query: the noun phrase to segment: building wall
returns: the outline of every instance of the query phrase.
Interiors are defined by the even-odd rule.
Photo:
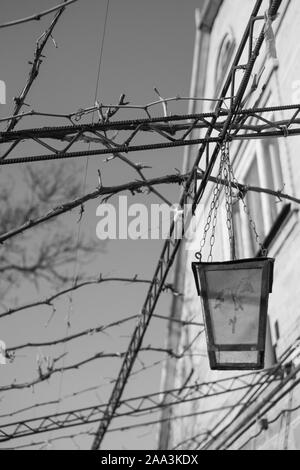
[[[275,266],[273,290],[269,303],[269,313],[272,341],[278,358],[300,337],[300,231],[298,206],[292,204],[288,216],[278,230],[269,250],[269,255],[276,258]],[[274,30],[276,34],[279,65],[274,61],[266,57],[264,47],[255,68],[257,73],[265,67],[258,89],[250,98],[247,107],[257,104],[270,106],[300,102],[299,84],[300,76],[300,2],[296,0],[283,0],[279,16],[274,23]],[[173,420],[169,430],[169,447],[194,448],[201,445],[201,433],[213,429],[214,425],[223,419],[223,425],[230,421],[233,415],[226,418],[228,410],[205,414],[198,414],[210,409],[231,406],[241,398],[243,391],[184,403],[173,408],[173,417],[185,415],[190,416]],[[217,91],[216,70],[221,42],[226,34],[233,39],[233,44],[238,45],[254,5],[254,0],[224,0],[218,13],[211,32],[208,64],[206,71],[205,97],[215,97]],[[233,373],[215,372],[210,370],[206,353],[206,339],[199,326],[187,326],[182,328],[178,351],[183,351],[192,344],[190,348],[191,354],[177,361],[174,386],[180,388],[189,379],[189,384],[207,382],[233,376]],[[198,251],[206,213],[210,202],[212,185],[210,185],[197,213],[197,234],[185,247],[187,253],[184,290],[184,300],[182,304],[182,320],[202,321],[200,302],[195,287],[191,266],[195,251]],[[291,414],[285,414],[255,440],[250,441],[247,448],[300,448],[300,416],[298,411]],[[278,138],[279,151],[285,192],[299,197],[300,163],[299,153],[300,137]],[[237,178],[241,178],[248,158],[255,152],[263,159],[265,150],[261,141],[244,142],[231,144],[231,156]],[[228,260],[230,254],[226,231],[224,208],[219,214],[219,223],[214,250],[214,261]],[[299,387],[286,397],[267,414],[270,421],[285,407],[295,407],[299,402]],[[254,425],[233,447],[238,446],[258,431]],[[211,102],[204,104],[204,111],[211,111]],[[278,213],[286,203],[278,201]],[[290,113],[281,112],[282,119],[290,117]],[[270,3],[266,0],[265,11]],[[197,436],[193,441],[188,439]],[[204,259],[207,254],[204,249]],[[259,22],[260,29],[263,22]]]

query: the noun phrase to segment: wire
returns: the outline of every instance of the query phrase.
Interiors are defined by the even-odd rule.
[[[97,74],[94,102],[96,101],[99,85],[103,52],[108,15],[109,0],[107,0],[103,31],[101,41],[100,53]],[[81,213],[78,225],[77,238],[77,242],[76,257],[74,266],[73,287],[76,285],[78,276],[79,262],[78,255],[79,257],[79,250],[78,248],[81,236],[82,222],[82,213]],[[73,289],[70,294],[66,326],[66,332],[65,336],[67,337],[71,326],[70,318],[73,307]],[[63,379],[64,363],[66,354],[67,342],[65,342],[63,356],[64,354],[62,373],[60,378],[59,389],[59,404],[62,395]],[[89,161],[90,160],[86,159],[85,169],[83,183],[83,194],[86,190],[87,177],[88,171]],[[92,118],[92,125],[94,121],[94,112]],[[90,149],[90,144],[89,142],[88,149]]]
[[[284,366],[284,362],[288,360],[290,356],[294,351],[298,344],[299,338],[291,345],[290,345],[280,358],[279,363],[269,369],[265,369],[261,371],[262,377],[255,383],[250,384],[249,390],[242,396],[238,403],[249,400],[249,402],[253,402],[259,398],[262,394],[266,392],[269,386],[273,385],[276,378],[281,379],[282,375],[282,369]],[[204,450],[209,449],[212,444],[221,436],[223,436],[230,427],[247,408],[247,406],[242,406],[242,409],[235,415],[231,421],[224,426],[214,435],[217,429],[226,422],[226,421],[232,413],[232,411],[230,411],[218,421],[203,439],[202,441],[198,442],[198,446],[197,449]],[[196,440],[199,436],[197,434],[187,439],[186,439],[176,445],[175,449],[180,446],[191,440]],[[253,378],[257,377],[256,373]],[[206,440],[210,438],[208,442]],[[273,379],[270,377],[273,376]]]
[[[281,410],[275,418],[271,420],[268,419],[267,422],[268,426],[273,424],[277,421],[285,414],[290,414],[295,412],[299,410],[300,408],[300,404],[299,406],[292,408],[288,408]],[[244,443],[237,449],[239,450],[243,450],[251,442],[261,435],[262,433],[266,431],[267,430],[263,428],[265,427],[261,427],[260,431],[256,434],[252,436]]]
[[[280,385],[270,392],[268,396],[263,398],[262,403],[258,404],[254,409],[255,410],[249,412],[249,415],[244,418],[241,423],[237,425],[237,428],[230,432],[220,444],[218,444],[217,449],[224,448],[228,448],[234,444],[256,421],[252,418],[260,412],[259,416],[263,416],[268,410],[272,408],[290,391],[294,388],[300,383],[300,379],[293,382],[291,386],[278,397],[275,401],[271,401],[274,396],[278,393],[296,376],[300,369],[300,365],[285,379],[284,379]],[[266,405],[266,408],[261,413],[261,411]]]

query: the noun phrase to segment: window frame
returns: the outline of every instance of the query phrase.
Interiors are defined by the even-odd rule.
[[[238,181],[247,184],[246,177],[255,159],[257,159],[259,178],[257,185],[261,187],[268,187],[266,176],[267,169],[265,165],[265,160],[262,155],[265,150],[263,140],[247,141],[247,145],[240,148],[238,155],[243,155],[235,163],[235,174]],[[262,205],[263,233],[261,237],[261,241],[264,246],[267,243],[266,249],[270,248],[271,245],[292,209],[290,204],[282,204],[282,206],[277,212],[275,219],[270,214],[270,195],[263,193],[260,194]],[[249,226],[249,221],[247,215],[241,206],[241,202],[239,202],[240,208],[239,212],[240,218],[240,235],[244,242],[244,248],[239,255],[243,258],[255,257],[261,251],[258,245],[258,252],[253,252],[251,234]],[[228,239],[226,231],[226,214],[222,210],[222,217],[223,237]],[[284,181],[283,169],[281,164],[280,171],[277,167],[274,172],[274,164],[272,167],[272,174],[276,176],[276,183],[277,185],[279,170]],[[228,257],[230,252],[228,240],[225,252]],[[278,144],[278,152],[280,152],[280,147]],[[280,190],[279,186],[277,189]]]
[[[215,84],[214,88],[216,98],[219,94],[221,89],[232,61],[236,47],[236,41],[233,30],[232,28],[229,28],[223,36],[218,49],[218,53],[216,57],[215,67],[214,74],[214,80]],[[226,65],[222,69],[220,74],[220,65],[221,61],[225,56],[224,51],[225,53],[225,46],[229,43],[229,51],[226,55],[226,59],[227,61]]]

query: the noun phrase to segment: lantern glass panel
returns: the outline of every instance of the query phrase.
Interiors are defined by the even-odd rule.
[[[260,258],[256,259],[240,260],[217,263],[192,263],[197,289],[202,301],[208,347],[208,354],[211,368],[222,370],[262,369],[264,365],[264,356],[267,318],[268,298],[269,294],[272,290],[274,258]]]
[[[261,291],[262,269],[240,269],[228,271],[219,270],[206,272],[207,294],[208,301],[211,317],[212,331],[215,345],[228,345],[236,343],[241,344],[254,344],[258,343]]]
[[[216,354],[216,359],[217,363],[228,364],[238,364],[245,363],[254,364],[258,362],[259,358],[258,352],[256,351],[216,351],[215,356]]]

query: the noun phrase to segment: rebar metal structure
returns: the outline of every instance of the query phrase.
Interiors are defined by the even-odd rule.
[[[216,396],[225,395],[234,391],[239,392],[247,391],[251,388],[256,390],[263,385],[271,385],[281,380],[279,375],[275,369],[267,372],[265,371],[261,374],[251,373],[210,382],[192,385],[172,390],[124,399],[119,405],[120,411],[114,416],[117,418],[149,415],[158,412],[165,407],[172,406],[178,404],[196,401],[201,401]],[[107,404],[97,404],[97,405],[70,411],[40,416],[32,419],[18,419],[18,421],[1,424],[0,435],[0,442],[10,441],[17,438],[26,437],[50,431],[65,429],[72,427],[95,423],[102,419]],[[204,414],[216,411],[204,409],[200,414]],[[252,378],[256,379],[254,384],[248,380]],[[148,422],[137,424],[142,427]],[[229,406],[228,408],[233,408],[241,404]]]
[[[300,135],[300,104],[294,105],[278,106],[237,110],[232,117],[231,111],[221,108],[217,113],[205,113],[186,115],[176,115],[124,121],[113,121],[67,126],[26,129],[10,132],[0,132],[0,144],[11,143],[11,146],[0,159],[0,165],[6,165],[32,162],[105,155],[113,155],[117,152],[129,153],[188,146],[201,144],[206,145],[215,143],[220,144],[225,140],[221,133],[229,118],[231,132],[226,134],[226,140],[235,141],[294,136]],[[45,148],[53,153],[25,156],[15,156],[7,158],[18,145],[27,141],[35,142],[39,148]],[[159,142],[140,145],[133,145],[133,140],[150,133],[160,137]],[[93,142],[98,144],[99,148],[87,151],[70,152],[71,147],[82,142]],[[106,133],[110,131],[121,131],[128,134],[120,142],[108,138]],[[191,140],[190,135],[196,130],[209,130],[206,137]],[[292,114],[288,120],[276,119],[276,113],[288,110]],[[66,146],[54,147],[53,140],[59,142],[69,141]],[[271,120],[263,117],[271,112],[274,116]]]

